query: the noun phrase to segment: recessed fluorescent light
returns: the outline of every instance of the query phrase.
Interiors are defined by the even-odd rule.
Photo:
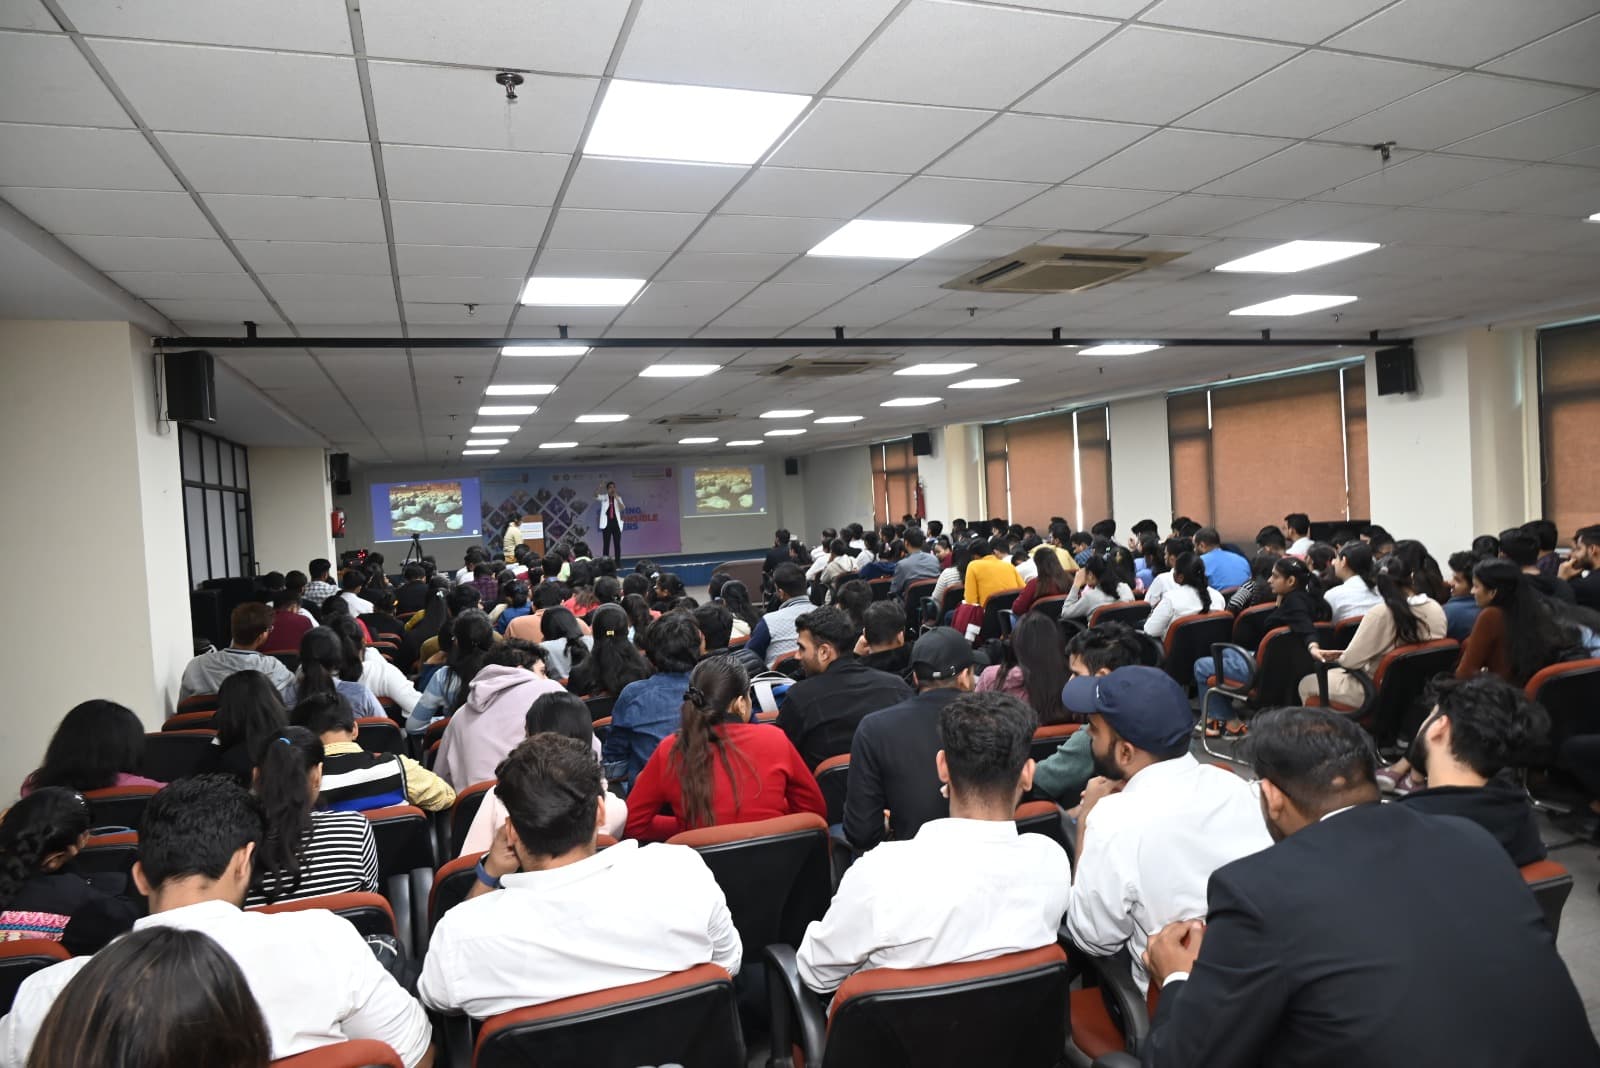
[[[970,370],[976,367],[976,363],[956,362],[934,363],[925,363],[899,369],[893,372],[895,376],[941,376],[955,374]]]
[[[810,250],[807,255],[822,257],[848,257],[908,260],[918,258],[973,229],[971,224],[903,222],[858,219],[847,223]]]
[[[488,446],[501,446],[509,443],[509,439],[505,438],[476,438],[467,440],[466,445],[471,447]]]
[[[511,416],[530,415],[537,412],[537,406],[527,405],[490,405],[477,408],[477,414],[481,416]]]
[[[1080,355],[1101,355],[1105,356],[1128,355],[1135,355],[1156,350],[1163,346],[1156,344],[1128,343],[1107,343],[1080,349]]]
[[[549,345],[525,345],[505,346],[500,349],[500,355],[508,357],[574,357],[581,356],[589,352],[590,348],[585,346],[553,343]]]
[[[1219,265],[1213,270],[1225,272],[1268,273],[1293,273],[1335,262],[1372,251],[1380,247],[1378,243],[1302,240],[1296,240]]]
[[[505,384],[503,385],[489,385],[485,390],[487,396],[543,396],[555,392],[556,386],[548,384],[537,384],[519,385]]]
[[[1591,222],[1600,223],[1600,212],[1588,216],[1586,221]]]
[[[646,283],[644,279],[611,278],[534,277],[529,279],[521,297],[521,304],[541,306],[625,306],[633,300]]]
[[[657,364],[643,369],[638,377],[664,378],[687,377],[699,377],[709,375],[720,369],[721,365],[715,364]]]
[[[467,449],[463,450],[462,455],[467,456],[476,456],[493,455],[497,454],[500,450],[496,448],[490,448],[486,449]]]
[[[763,437],[777,437],[796,436],[804,434],[807,432],[805,428],[787,428],[785,429],[777,429],[766,431]]]
[[[513,433],[521,430],[520,426],[514,425],[492,425],[479,425],[471,428],[471,433],[476,434],[492,434]]]
[[[578,447],[578,443],[567,441],[557,441],[555,442],[547,442],[539,444],[538,448],[542,450],[569,449]]]
[[[763,419],[776,419],[801,418],[813,414],[813,409],[778,409],[765,412],[759,416]]]
[[[1016,384],[1021,380],[1016,378],[973,378],[950,384],[949,389],[987,389],[1000,388]]]
[[[864,417],[857,415],[847,415],[843,416],[827,416],[819,418],[814,421],[817,424],[842,424],[851,423],[862,420]]]
[[[585,154],[653,160],[750,165],[757,162],[811,100],[808,95],[612,80],[583,149]]]
[[[1359,299],[1354,296],[1295,294],[1232,310],[1229,314],[1237,316],[1295,316],[1350,303]]]
[[[938,403],[939,397],[902,397],[883,402],[879,406],[888,407],[908,407],[921,406]]]
[[[684,445],[691,445],[708,444],[717,442],[720,438],[713,436],[707,437],[687,437],[680,439],[679,444]]]
[[[725,446],[732,447],[745,447],[758,446],[764,443],[759,439],[742,439],[727,442]]]
[[[614,423],[624,421],[629,417],[625,414],[610,414],[594,413],[576,417],[575,422],[581,424],[591,424]]]

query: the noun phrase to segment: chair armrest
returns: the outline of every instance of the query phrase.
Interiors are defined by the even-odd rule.
[[[1217,689],[1246,694],[1254,684],[1258,673],[1258,667],[1254,654],[1243,646],[1230,642],[1218,642],[1212,644],[1213,669],[1217,680]],[[1224,650],[1232,650],[1244,659],[1248,666],[1246,678],[1236,683],[1229,679],[1225,670]]]
[[[1146,995],[1139,990],[1133,978],[1131,957],[1125,949],[1110,957],[1088,958],[1087,962],[1090,969],[1096,973],[1103,995],[1114,1008],[1117,1022],[1121,1025],[1128,1053],[1137,1053],[1148,1038],[1150,1030],[1149,1004]]]
[[[1126,1052],[1117,1051],[1107,1054],[1093,1061],[1093,1068],[1140,1068],[1140,1059]]]
[[[841,825],[833,825],[829,831],[830,871],[834,893],[836,892],[848,868],[862,855],[846,838]]]
[[[799,976],[795,948],[784,944],[766,946],[764,957],[767,971],[772,1055],[768,1062],[769,1068],[792,1068],[792,1049],[797,1040],[807,1065],[821,1065],[826,1037],[826,1019],[818,1000],[802,982]]]

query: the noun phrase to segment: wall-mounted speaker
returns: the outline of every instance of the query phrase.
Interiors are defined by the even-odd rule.
[[[1380,350],[1375,353],[1376,378],[1379,396],[1417,392],[1418,379],[1414,351],[1409,346]]]
[[[330,479],[334,482],[350,482],[349,453],[331,453],[328,458],[329,464]]]
[[[163,361],[166,402],[166,418],[173,421],[214,423],[217,418],[213,355],[200,349],[183,352],[165,354]]]
[[[352,492],[352,484],[350,480],[346,479],[342,480],[336,479],[332,483],[332,493],[337,496],[349,496]]]
[[[911,434],[912,449],[915,456],[932,456],[934,452],[931,434],[927,432],[919,432]]]
[[[800,465],[798,457],[786,457],[784,463],[784,471],[786,476],[796,476],[800,474]]]

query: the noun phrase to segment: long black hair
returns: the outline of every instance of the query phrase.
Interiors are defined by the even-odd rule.
[[[42,764],[30,777],[29,787],[62,786],[81,792],[111,787],[121,773],[134,773],[142,760],[145,744],[145,730],[138,717],[127,707],[109,700],[95,699],[80,703],[69,711],[58,726],[47,747]]]
[[[590,651],[583,642],[582,629],[571,610],[558,606],[545,610],[540,621],[544,644],[548,645],[555,638],[562,638],[570,667],[574,667],[586,660]]]
[[[741,619],[753,628],[760,618],[751,602],[749,592],[745,584],[737,580],[730,580],[723,584],[720,591],[722,603],[736,619]]]
[[[1029,703],[1038,715],[1040,723],[1045,725],[1071,722],[1073,717],[1062,704],[1061,692],[1072,673],[1056,620],[1044,613],[1026,612],[1017,620],[1010,643],[1004,647],[1004,658],[1000,673],[1002,679],[1014,666],[1021,669]]]
[[[1283,578],[1297,583],[1295,589],[1284,596],[1283,601],[1297,593],[1302,593],[1310,600],[1312,620],[1325,621],[1332,615],[1323,595],[1322,584],[1316,572],[1310,569],[1304,561],[1291,555],[1279,556],[1272,569]]]
[[[217,745],[225,750],[242,745],[246,754],[254,755],[265,738],[281,730],[288,723],[287,712],[278,690],[263,673],[248,670],[234,673],[222,682],[217,691],[218,703],[212,726],[217,730]]]
[[[300,649],[299,679],[295,694],[297,700],[316,694],[338,695],[337,682],[343,678],[347,662],[347,651],[344,639],[331,627],[325,625],[313,628],[302,637]]]
[[[454,680],[448,713],[453,713],[465,704],[471,683],[483,666],[485,656],[494,645],[495,635],[493,625],[481,610],[471,609],[461,613],[452,621],[453,642],[448,655],[447,664]]]
[[[1575,636],[1562,626],[1537,590],[1531,585],[1516,564],[1500,558],[1482,560],[1473,570],[1473,580],[1491,593],[1489,605],[1505,613],[1505,635],[1513,682],[1522,685],[1533,675],[1553,661],[1573,642]]]
[[[642,595],[631,593],[623,597],[621,604],[627,614],[634,629],[634,641],[642,646],[645,633],[653,621],[649,604]]]
[[[1174,579],[1196,590],[1200,597],[1203,611],[1209,610],[1208,606],[1209,598],[1207,592],[1209,585],[1203,559],[1199,554],[1192,552],[1185,552],[1177,558],[1173,569]]]
[[[0,821],[0,909],[7,908],[17,893],[29,879],[42,872],[45,859],[74,847],[90,829],[90,813],[87,803],[77,791],[63,787],[46,787],[32,792],[12,806]]]
[[[1376,564],[1370,544],[1358,541],[1345,543],[1338,551],[1338,557],[1344,560],[1346,568],[1363,581],[1369,589],[1375,589],[1377,582]]]
[[[253,885],[270,901],[295,894],[301,883],[303,858],[312,827],[312,812],[317,798],[310,788],[310,774],[323,763],[324,751],[319,737],[304,727],[290,726],[265,739],[255,757],[255,792],[262,804],[268,829],[257,856]]]
[[[1426,639],[1422,621],[1408,601],[1408,597],[1415,591],[1416,579],[1404,560],[1397,556],[1389,556],[1379,568],[1376,579],[1376,587],[1393,620],[1398,643],[1405,645],[1418,644]]]
[[[686,827],[697,828],[715,825],[713,772],[715,760],[720,759],[732,789],[735,808],[740,806],[739,778],[734,774],[732,763],[735,757],[754,770],[752,763],[725,734],[714,729],[735,716],[731,711],[734,701],[748,694],[749,684],[748,673],[733,656],[718,655],[706,658],[694,667],[680,712],[680,729],[668,762],[678,778],[683,822]]]
[[[650,677],[652,668],[638,646],[627,636],[630,622],[626,612],[618,605],[603,605],[590,616],[593,648],[583,662],[573,666],[569,680],[569,687],[576,695],[603,694],[618,695],[627,684]]]

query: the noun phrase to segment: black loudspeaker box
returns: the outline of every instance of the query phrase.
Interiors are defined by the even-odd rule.
[[[1413,348],[1405,347],[1380,350],[1375,353],[1376,377],[1379,396],[1417,392],[1418,386],[1417,372]]]
[[[165,391],[167,404],[166,418],[174,421],[214,423],[217,418],[213,355],[200,349],[183,352],[164,354]]]
[[[926,432],[912,433],[911,437],[913,454],[917,456],[932,456],[934,452],[931,434]]]
[[[350,480],[346,479],[336,479],[332,481],[332,493],[337,496],[349,496],[352,492],[352,484]]]
[[[329,458],[329,465],[330,479],[334,482],[346,482],[350,481],[349,454],[345,453],[330,453]]]
[[[799,459],[796,457],[786,457],[784,463],[784,471],[787,476],[794,476],[799,475],[800,471]]]

